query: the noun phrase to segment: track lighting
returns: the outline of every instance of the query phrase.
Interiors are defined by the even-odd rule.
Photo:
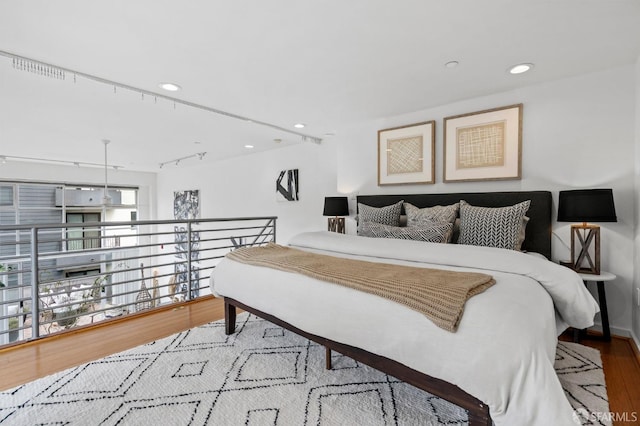
[[[174,166],[179,166],[180,162],[184,160],[197,157],[201,161],[207,153],[208,152],[200,152],[191,155],[171,160],[160,163],[159,164],[159,168],[162,169],[165,165],[173,163],[176,165]]]
[[[74,84],[80,78],[113,87],[114,94],[118,93],[118,89],[139,93],[144,103],[145,96],[153,97],[155,104],[159,100],[165,100],[173,103],[174,110],[177,104],[236,119],[274,129],[279,131],[306,137],[306,140],[319,144],[321,143],[322,139],[318,137],[307,135],[298,131],[273,124],[253,119],[229,112],[198,104],[160,93],[151,91],[110,80],[90,74],[58,66],[19,55],[6,51],[0,50],[0,56],[4,56],[12,59],[14,68],[20,70],[34,73],[53,78],[64,80],[67,73],[73,75]],[[164,90],[179,90],[180,88],[176,83],[161,83]],[[306,126],[302,123],[298,123],[293,126],[300,130]]]
[[[0,155],[0,163],[7,163],[7,160],[25,161],[43,163],[65,165],[73,166],[78,167],[95,167],[104,168],[104,163],[81,162],[77,161],[51,159],[34,157],[16,156]],[[120,165],[114,165],[110,164],[108,166],[114,169],[123,169],[124,167]]]

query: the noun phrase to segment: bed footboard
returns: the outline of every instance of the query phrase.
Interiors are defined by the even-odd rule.
[[[236,317],[236,307],[244,310],[326,347],[326,353],[330,356],[330,349],[392,376],[425,391],[442,398],[468,411],[469,426],[491,426],[492,422],[489,412],[488,406],[478,399],[452,384],[412,369],[394,360],[371,353],[362,349],[337,342],[305,332],[274,316],[250,307],[230,298],[224,297],[225,319],[225,331],[227,335],[235,333]],[[327,360],[327,368],[330,368],[329,360]]]

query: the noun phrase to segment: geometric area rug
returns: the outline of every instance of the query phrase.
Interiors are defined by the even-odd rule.
[[[335,352],[332,359],[333,370],[325,370],[325,348],[255,316],[243,313],[238,315],[236,334],[225,336],[223,321],[218,321],[42,378],[0,393],[0,424],[6,425],[250,425],[467,425],[467,413],[463,409]],[[557,349],[556,370],[576,414],[577,424],[609,424],[591,413],[608,413],[607,396],[599,351],[576,344],[560,342]]]

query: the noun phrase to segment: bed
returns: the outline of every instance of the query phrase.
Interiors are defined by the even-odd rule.
[[[553,369],[558,333],[569,325],[580,329],[591,325],[598,306],[574,272],[548,261],[551,255],[551,193],[543,191],[523,192],[358,196],[358,202],[370,206],[386,206],[404,200],[419,208],[453,203],[463,200],[474,206],[503,207],[530,200],[523,251],[458,244],[438,244],[419,241],[371,238],[324,232],[300,234],[289,241],[289,246],[305,251],[352,259],[446,270],[490,273],[496,282],[492,287],[468,300],[456,333],[443,330],[420,313],[376,296],[289,272],[248,265],[226,259],[219,264],[211,278],[212,291],[225,299],[226,330],[228,334],[235,332],[235,307],[246,310],[306,337],[328,348],[344,354],[454,403],[468,411],[470,425],[556,424],[573,424],[572,411]]]

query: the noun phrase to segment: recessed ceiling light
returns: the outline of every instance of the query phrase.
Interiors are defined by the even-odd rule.
[[[177,91],[181,90],[181,87],[178,85],[173,83],[167,82],[162,82],[164,83],[160,83],[159,86],[160,87],[165,90],[170,91]]]
[[[328,132],[330,133],[326,133],[322,136],[327,137],[331,137],[335,136],[335,133],[332,133]]]
[[[254,146],[252,145],[246,144],[248,145],[244,145],[245,148],[250,149],[254,148]]]
[[[446,63],[445,62],[445,67],[448,68],[454,68],[458,66],[459,62],[454,60],[455,61],[450,61]]]
[[[305,127],[305,124],[301,123],[298,123],[294,125],[294,127],[300,129]]]
[[[523,64],[518,64],[514,66],[509,69],[509,73],[514,74],[520,74],[528,71],[533,68],[533,64],[529,63],[521,63]]]

